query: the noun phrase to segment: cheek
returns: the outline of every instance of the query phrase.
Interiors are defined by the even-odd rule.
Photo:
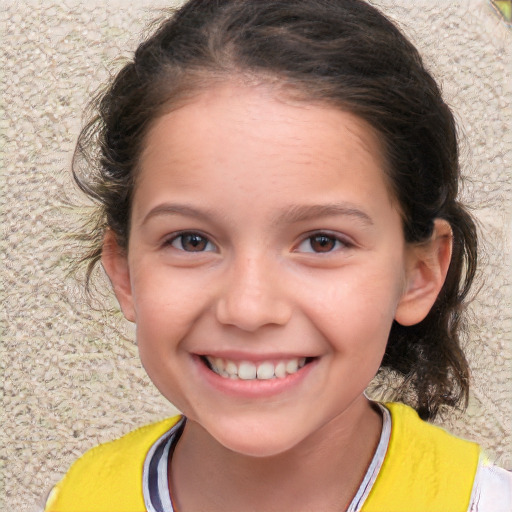
[[[183,342],[192,329],[198,313],[201,307],[198,301],[197,295],[191,292],[195,287],[181,286],[171,278],[166,277],[164,273],[140,272],[133,280],[133,293],[136,316],[136,337],[141,362],[153,383],[168,400],[181,410],[187,410],[188,404],[185,398],[184,381],[182,370],[187,352],[183,348]]]
[[[384,351],[400,295],[402,286],[398,271],[396,275],[391,272],[385,273],[374,271],[370,267],[366,267],[363,273],[356,268],[343,272],[336,276],[330,276],[322,283],[318,279],[310,281],[309,286],[302,286],[301,302],[303,309],[326,339],[336,350],[350,352],[355,356],[366,357],[374,351],[378,355]]]
[[[137,324],[140,328],[158,331],[163,326],[167,326],[167,335],[171,335],[175,332],[190,326],[204,308],[209,299],[208,294],[204,292],[210,288],[204,277],[201,279],[197,272],[175,271],[168,267],[149,264],[138,266],[144,268],[132,277],[132,283],[133,299]]]

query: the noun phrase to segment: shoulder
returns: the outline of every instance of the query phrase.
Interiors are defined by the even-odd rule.
[[[461,439],[436,426],[421,420],[415,410],[403,404],[397,403],[386,403],[385,407],[391,412],[391,433],[387,451],[377,478],[363,509],[367,512],[390,510],[404,512],[423,512],[427,510],[436,510],[450,511],[467,510],[471,495],[480,457],[480,447],[475,443]]]
[[[164,434],[175,424],[179,421],[180,417],[178,416],[140,427],[119,438],[96,446],[89,450],[72,465],[65,477],[66,478],[83,469],[91,469],[95,467],[104,468],[105,465],[112,466],[117,466],[116,462],[121,462],[127,460],[134,460],[135,455],[145,456],[146,452],[150,447],[160,436]]]
[[[512,473],[491,464],[481,451],[480,447],[475,443],[453,436],[441,428],[422,421],[414,410],[402,404],[389,403],[385,406],[390,410],[392,419],[392,452],[390,461],[399,462],[400,475],[394,474],[395,479],[408,473],[408,478],[421,473],[419,492],[424,500],[429,491],[427,482],[434,482],[437,489],[445,489],[439,495],[453,496],[456,489],[460,494],[460,503],[466,503],[468,512],[512,512]],[[443,502],[444,510],[449,510]],[[408,487],[408,493],[412,488]]]
[[[512,511],[512,472],[493,465],[487,460],[482,460],[479,465],[474,485],[471,506],[468,512],[508,512]]]
[[[142,494],[142,477],[144,460],[153,443],[172,428],[180,419],[180,415],[159,422],[141,427],[120,438],[97,446],[88,451],[76,461],[72,465],[64,477],[54,488],[50,494],[47,505],[45,510],[52,512],[72,510],[76,512],[82,511],[93,512],[104,510],[101,505],[106,502],[124,511],[132,510],[144,509]]]
[[[413,441],[416,446],[418,452],[434,449],[439,452],[449,454],[451,459],[455,454],[459,460],[465,459],[472,460],[475,471],[477,466],[480,455],[480,448],[478,444],[455,436],[439,426],[434,425],[420,419],[416,411],[412,408],[400,403],[386,403],[385,406],[390,410],[392,419],[392,441],[395,441],[398,445],[409,444]]]

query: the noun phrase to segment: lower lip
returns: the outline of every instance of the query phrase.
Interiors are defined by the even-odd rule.
[[[304,366],[295,373],[282,378],[244,380],[242,379],[233,379],[220,376],[208,368],[199,356],[194,356],[194,361],[202,378],[206,381],[208,385],[219,391],[228,395],[244,398],[265,398],[284,393],[300,385],[301,383],[318,363],[319,358],[316,358]]]

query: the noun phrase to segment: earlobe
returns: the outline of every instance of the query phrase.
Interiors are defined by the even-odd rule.
[[[449,223],[443,219],[435,219],[434,229],[431,239],[427,242],[408,248],[406,278],[405,288],[395,314],[395,319],[400,325],[409,326],[421,322],[427,315],[434,304],[443,286],[451,260],[453,234]]]
[[[126,252],[119,246],[115,235],[111,230],[107,230],[104,236],[101,259],[102,265],[112,285],[113,289],[122,311],[125,317],[128,321],[135,322],[135,313],[133,304],[129,268]]]

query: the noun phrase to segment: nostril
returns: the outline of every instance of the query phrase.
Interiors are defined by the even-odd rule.
[[[290,317],[291,310],[285,304],[277,304],[275,301],[265,297],[233,297],[221,299],[217,305],[216,312],[217,319],[221,324],[235,326],[245,331],[253,332],[266,325],[283,325],[287,323]]]

